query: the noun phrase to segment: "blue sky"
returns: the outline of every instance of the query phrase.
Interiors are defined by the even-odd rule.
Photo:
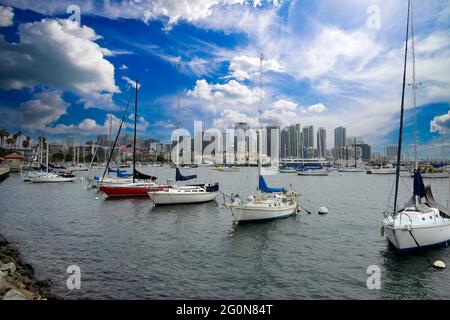
[[[0,120],[0,127],[36,136],[46,123],[51,139],[63,139],[68,136],[86,139],[108,131],[108,114],[112,112],[115,129],[131,92],[130,80],[138,79],[141,85],[139,100],[139,136],[167,141],[176,119],[186,128],[192,130],[194,120],[202,120],[205,127],[228,128],[238,121],[255,122],[258,112],[259,92],[259,55],[263,53],[262,120],[266,123],[313,125],[326,128],[328,147],[333,145],[333,128],[344,124],[349,135],[361,136],[377,150],[397,141],[407,1],[380,0],[298,1],[257,1],[235,0],[48,1],[2,0],[0,10],[0,109],[3,115]],[[450,156],[450,39],[449,35],[450,1],[414,1],[414,15],[417,82],[423,82],[417,91],[419,140],[422,156],[437,148]],[[407,109],[405,141],[408,146],[413,140],[412,94],[408,87],[406,98]],[[67,7],[74,4],[80,7],[81,25],[68,19]],[[181,105],[179,111],[176,103],[178,86],[180,87]],[[412,64],[409,58],[407,82],[411,82]],[[126,130],[130,131],[133,119],[129,116]]]

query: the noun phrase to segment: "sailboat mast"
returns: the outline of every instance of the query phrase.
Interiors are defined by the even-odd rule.
[[[49,164],[49,145],[47,142],[46,149],[46,172],[49,173],[49,166],[48,168]]]
[[[405,90],[406,78],[406,72],[407,60],[408,46],[409,30],[410,14],[410,10],[411,0],[408,0],[407,20],[406,37],[405,44],[404,67],[403,73],[402,94],[401,102],[400,121],[399,133],[398,148],[397,156],[396,177],[395,185],[394,208],[394,214],[397,213],[397,209],[398,191],[399,184],[400,162],[401,158],[402,136],[403,127],[404,107]]]
[[[354,148],[355,162],[354,166],[356,169],[357,165],[357,158],[356,143],[356,138],[354,138]]]
[[[258,111],[259,115],[258,116],[257,133],[258,149],[257,147],[258,157],[258,182],[259,180],[261,175],[262,155],[262,127],[260,121],[262,109],[262,72],[263,54],[261,54],[260,57],[260,72],[259,77],[260,75],[259,82],[259,104]],[[259,182],[258,184],[258,196],[260,192],[259,186]]]
[[[415,173],[418,169],[417,146],[417,122],[416,99],[416,90],[418,85],[420,85],[416,83],[416,78],[415,57],[414,34],[414,27],[413,4],[413,0],[411,0],[411,37],[412,63],[412,73],[413,81],[412,85],[413,95],[413,99],[414,121],[414,171]],[[415,206],[417,206],[419,201],[418,196],[414,195]]]
[[[135,107],[134,126],[134,134],[133,153],[133,184],[135,181],[135,177],[136,167],[135,169],[136,163],[136,138],[137,120],[137,113],[138,95],[138,80],[136,80],[136,84],[135,103]]]
[[[180,72],[181,66],[180,62],[177,66],[177,106],[176,125],[177,135],[176,154],[176,160],[175,158],[176,163],[176,167],[180,166],[179,165],[179,142],[180,144],[178,133],[179,135],[179,121],[180,103]]]

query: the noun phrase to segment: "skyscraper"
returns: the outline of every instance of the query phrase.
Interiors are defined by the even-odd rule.
[[[312,126],[307,126],[303,128],[303,146],[306,148],[314,148],[314,126],[310,125]]]
[[[346,144],[346,128],[344,127],[337,127],[339,128],[335,128],[334,132],[335,144],[335,148],[337,148],[344,147]]]
[[[317,132],[317,147],[319,154],[320,157],[324,157],[326,154],[326,131],[324,128],[320,127]]]

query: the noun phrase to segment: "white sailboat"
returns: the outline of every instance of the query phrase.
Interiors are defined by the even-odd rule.
[[[420,171],[417,168],[417,153],[415,153],[415,164],[414,187],[413,198],[407,203],[405,208],[398,210],[397,207],[399,180],[403,122],[406,69],[407,65],[407,58],[409,31],[409,25],[411,19],[413,70],[414,114],[416,109],[415,89],[416,89],[415,75],[414,36],[412,1],[408,0],[408,14],[404,63],[402,96],[400,118],[400,124],[398,148],[394,204],[394,210],[391,212],[384,213],[385,217],[382,222],[382,234],[386,235],[389,242],[397,249],[404,252],[420,250],[423,248],[443,246],[447,248],[450,237],[450,209],[437,204],[434,200],[429,186],[425,188]]]
[[[390,164],[384,166],[380,166],[379,168],[373,168],[367,171],[367,174],[381,175],[390,174],[395,174],[396,172],[396,171],[395,167]]]
[[[38,173],[34,175],[29,177],[29,181],[33,183],[52,183],[67,182],[71,182],[76,180],[76,178],[72,177],[64,177],[59,175],[55,173],[49,172],[49,165],[48,161],[49,155],[49,146],[47,142],[46,163],[46,172],[42,173]]]
[[[323,169],[311,169],[301,170],[297,172],[298,175],[303,176],[328,176],[329,173],[327,169],[325,168],[321,168]]]
[[[258,152],[258,186],[256,195],[251,195],[243,202],[238,195],[236,195],[231,197],[231,202],[226,205],[230,209],[236,224],[244,223],[271,220],[290,216],[298,212],[297,194],[293,191],[288,191],[283,188],[272,188],[268,187],[264,178],[261,172],[262,157],[261,154],[262,147],[261,128],[257,128],[259,145]],[[262,76],[262,63],[263,57],[261,54],[260,61],[260,76]],[[260,98],[260,110],[261,108],[261,96]]]
[[[148,191],[148,194],[154,205],[185,204],[199,203],[213,201],[219,193],[219,183],[213,184],[180,185],[172,185],[161,188],[153,188]],[[192,175],[186,176],[182,175],[179,169],[179,144],[177,141],[176,150],[175,166],[176,168],[176,181],[186,181],[197,178],[197,175]],[[178,102],[177,110],[180,111],[180,100],[179,87],[178,89]],[[177,119],[176,128],[179,129],[179,123]],[[178,68],[182,67],[178,64]]]

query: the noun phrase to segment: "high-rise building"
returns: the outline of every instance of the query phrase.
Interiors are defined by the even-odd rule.
[[[386,159],[389,160],[397,160],[398,147],[396,146],[387,146],[385,150],[386,155]]]
[[[271,154],[277,150],[272,150],[272,148],[277,148],[279,153],[280,151],[280,126],[275,124],[274,125],[270,125],[266,127],[267,137],[267,156],[272,157],[278,157],[282,155],[278,154]],[[276,141],[272,141],[272,138],[277,139],[278,145],[277,147]]]
[[[312,126],[307,126],[303,128],[302,132],[303,138],[303,148],[306,149],[314,148],[314,126],[310,125]]]
[[[334,129],[334,134],[335,148],[337,148],[344,147],[346,144],[346,128],[341,126]]]
[[[324,128],[320,127],[317,132],[317,147],[320,158],[326,156],[326,131]]]

